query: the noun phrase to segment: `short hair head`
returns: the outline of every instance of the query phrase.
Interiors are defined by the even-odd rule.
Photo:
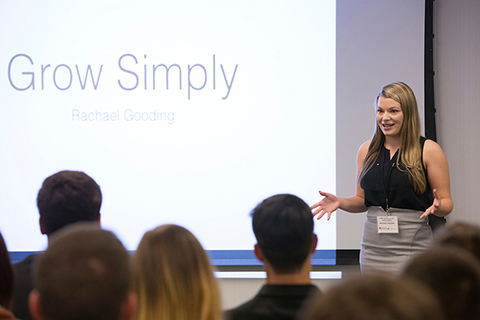
[[[9,254],[5,243],[2,235],[0,232],[0,305],[7,308],[10,308],[13,296],[14,284],[14,275]]]
[[[289,194],[279,194],[268,198],[255,207],[251,214],[253,230],[259,246],[266,259],[272,266],[275,272],[280,274],[293,273],[299,270],[305,262],[312,248],[313,235],[313,217],[310,208],[303,200],[296,196]]]
[[[80,223],[65,228],[54,235],[54,239],[40,258],[36,267],[34,276],[35,288],[39,296],[39,308],[44,319],[49,320],[94,320],[98,319],[107,320],[116,320],[120,318],[122,305],[126,301],[131,289],[131,268],[129,256],[125,248],[113,233],[102,229],[95,223]]]
[[[83,172],[75,171],[61,171],[45,179],[37,197],[37,204],[40,215],[40,220],[44,232],[49,235],[69,224],[81,221],[95,221],[99,217],[102,198],[100,188],[94,180]]]
[[[404,278],[410,278],[431,288],[437,296],[441,304],[445,311],[448,320],[454,320],[458,319],[467,320],[480,319],[480,264],[473,256],[466,251],[455,248],[433,248],[415,257],[406,267],[403,274]]]
[[[299,319],[314,320],[368,320],[372,319],[393,320],[441,320],[446,319],[434,294],[429,288],[418,283],[376,275],[364,275],[349,279],[333,287],[321,296],[309,300]]]
[[[208,255],[194,235],[182,226],[166,224],[145,233],[137,249],[134,260],[135,288],[138,298],[137,320],[164,319],[195,320],[218,320],[222,319],[220,296],[218,285]]]
[[[461,248],[471,253],[480,261],[480,227],[476,225],[470,223],[462,222],[453,222],[455,223],[449,224],[440,232],[435,235],[435,239],[434,243],[436,247],[448,247]]]

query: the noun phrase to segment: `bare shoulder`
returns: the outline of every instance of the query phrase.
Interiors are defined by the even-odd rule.
[[[371,140],[368,140],[364,142],[359,148],[358,153],[364,153],[366,155],[367,152],[370,145]]]
[[[424,157],[427,156],[431,156],[439,153],[443,154],[443,151],[439,144],[432,140],[428,140],[428,138],[425,142],[423,151]]]
[[[367,154],[369,146],[371,141],[369,140],[367,140],[359,147],[357,155],[357,158],[363,162]]]
[[[432,140],[426,140],[424,146],[423,153],[424,163],[427,168],[429,164],[433,162],[442,161],[446,161],[445,155],[442,149],[439,144],[438,144]]]

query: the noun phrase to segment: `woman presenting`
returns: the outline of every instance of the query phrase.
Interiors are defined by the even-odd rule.
[[[361,273],[376,271],[399,273],[412,256],[428,248],[432,238],[432,233],[427,216],[432,215],[443,217],[449,214],[453,208],[450,192],[450,183],[447,159],[439,145],[420,136],[420,123],[416,100],[413,92],[407,84],[400,82],[394,82],[383,87],[377,97],[375,102],[377,119],[375,132],[371,141],[367,141],[360,146],[357,156],[357,178],[356,195],[346,198],[338,197],[332,194],[318,191],[325,198],[311,207],[318,220],[326,214],[328,221],[335,210],[340,209],[353,213],[367,211],[367,219],[364,225],[360,256]]]

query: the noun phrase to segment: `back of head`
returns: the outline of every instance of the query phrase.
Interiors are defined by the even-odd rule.
[[[438,297],[444,309],[448,319],[458,319],[467,320],[480,319],[480,265],[475,258],[465,251],[451,248],[435,248],[419,255],[412,260],[404,271],[404,277],[413,279],[430,287]]]
[[[265,257],[272,266],[276,273],[282,274],[289,273],[293,273],[301,268],[305,262],[311,250],[313,237],[313,217],[309,206],[301,199],[293,195],[287,194],[279,194],[266,199],[257,206],[252,212],[252,222],[253,230],[259,246]]]
[[[434,245],[438,247],[449,247],[460,248],[464,249],[469,252],[476,257],[480,262],[480,227],[469,223],[461,222],[457,222],[452,224],[448,224],[442,231],[441,233],[436,234]]]
[[[440,305],[434,294],[426,287],[413,282],[373,275],[366,275],[348,280],[332,288],[316,299],[312,299],[306,307],[302,319],[311,320],[369,320],[373,319],[390,320],[443,320],[444,316],[440,309]]]
[[[49,235],[67,225],[73,223],[81,221],[93,221],[98,219],[102,200],[102,196],[99,185],[90,177],[83,172],[73,171],[61,171],[44,180],[43,184],[37,196],[37,204],[44,233]]]
[[[136,251],[134,264],[135,274],[135,287],[138,297],[138,309],[137,320],[162,319],[191,320],[220,320],[222,316],[219,289],[209,258],[202,246],[192,233],[185,228],[175,225],[162,225],[144,235]]]
[[[14,284],[14,276],[9,254],[5,243],[2,235],[0,232],[0,305],[4,307],[9,309],[12,301]]]
[[[113,233],[101,229],[98,225],[90,223],[79,223],[65,228],[54,235],[54,239],[39,260],[35,272],[35,287],[39,297],[39,309],[44,320],[116,320],[120,318],[121,307],[129,295],[131,282],[131,270],[129,256],[125,248]]]

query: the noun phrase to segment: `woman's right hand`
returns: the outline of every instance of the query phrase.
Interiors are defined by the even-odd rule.
[[[332,213],[340,207],[340,202],[338,198],[334,195],[326,192],[319,191],[319,194],[324,197],[322,200],[315,204],[310,207],[311,210],[317,209],[313,212],[313,216],[317,216],[317,220],[321,218],[327,213],[327,220],[330,220]]]

